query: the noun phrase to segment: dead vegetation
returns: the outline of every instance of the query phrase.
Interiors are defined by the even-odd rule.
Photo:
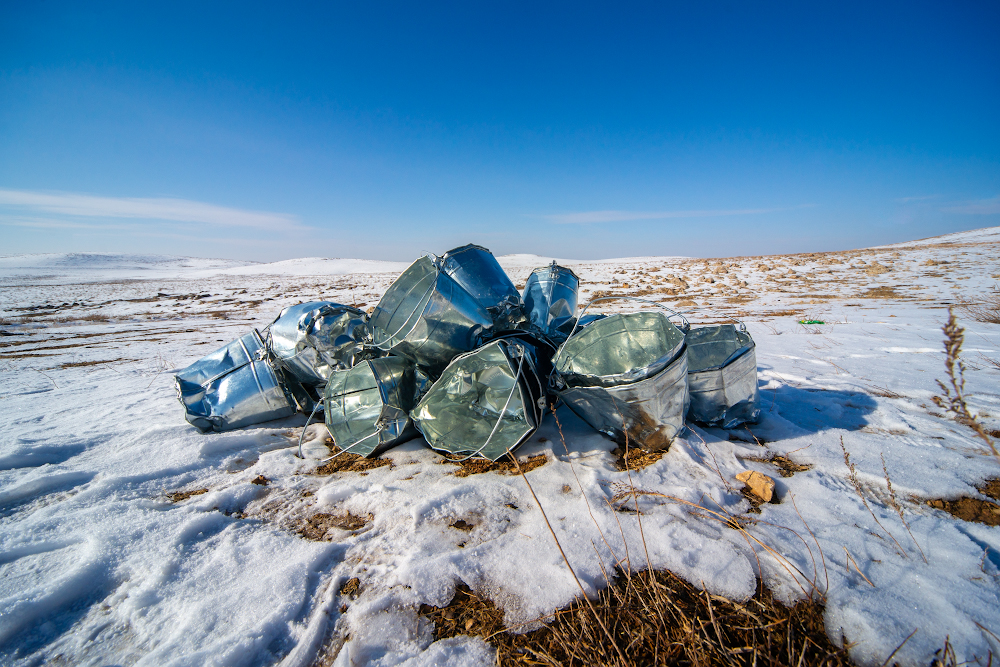
[[[981,301],[977,303],[972,303],[961,306],[961,310],[973,320],[982,323],[1000,324],[1000,287],[994,286],[989,295]]]
[[[166,496],[171,502],[180,502],[194,496],[201,495],[206,493],[210,490],[206,488],[202,488],[198,489],[185,491],[179,491],[167,493]]]
[[[1000,455],[990,434],[968,407],[965,394],[964,363],[961,359],[961,349],[964,342],[964,328],[958,325],[953,309],[949,307],[949,317],[942,329],[945,335],[944,344],[946,355],[945,363],[948,385],[937,379],[937,383],[942,393],[932,398],[935,405],[951,413],[956,421],[970,427],[987,446],[999,464]]]
[[[611,453],[617,457],[615,464],[619,471],[634,470],[640,470],[660,460],[666,451],[660,451],[648,452],[639,448],[631,447],[626,451],[619,447]]]
[[[362,517],[348,512],[342,514],[316,513],[306,519],[299,528],[297,533],[304,538],[313,541],[328,541],[332,540],[331,530],[336,529],[347,531],[354,531],[359,530],[372,521],[374,515],[368,514]]]
[[[450,460],[446,457],[443,463],[457,464],[460,468],[453,473],[457,477],[463,477],[490,472],[506,475],[514,475],[519,474],[518,468],[509,455],[495,462],[484,459],[470,459],[462,461]],[[539,454],[519,461],[521,471],[528,472],[548,463],[546,454]]]
[[[748,456],[739,456],[743,459],[772,465],[778,468],[779,475],[786,478],[791,477],[796,473],[809,470],[813,466],[806,464],[800,464],[795,462],[783,455],[772,453],[766,457]]]
[[[760,588],[755,596],[742,603],[703,592],[667,570],[633,574],[619,572],[610,586],[601,591],[591,607],[580,601],[539,620],[546,626],[523,634],[512,634],[504,625],[503,614],[492,602],[461,585],[450,603],[442,608],[422,605],[419,613],[434,622],[435,639],[476,634],[497,648],[497,665],[725,665],[849,665],[845,650],[829,642],[823,623],[823,605],[810,599],[788,608],[776,601],[766,588]],[[610,634],[613,644],[594,620],[592,608]]]
[[[382,458],[369,459],[360,455],[348,452],[342,452],[337,446],[330,446],[332,453],[335,457],[316,468],[315,475],[328,475],[345,472],[358,472],[367,474],[368,471],[385,466],[393,466],[392,459]]]

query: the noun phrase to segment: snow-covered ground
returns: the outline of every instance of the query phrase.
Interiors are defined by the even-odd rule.
[[[286,305],[320,298],[371,308],[405,263],[312,259],[263,264],[183,258],[75,254],[0,257],[0,548],[0,664],[309,665],[323,645],[343,665],[494,664],[494,653],[479,637],[433,641],[431,626],[416,613],[420,604],[445,605],[460,582],[494,601],[519,628],[571,601],[578,591],[522,478],[493,472],[467,476],[416,440],[386,453],[391,466],[317,476],[315,462],[293,456],[304,416],[224,434],[202,435],[184,421],[170,374],[254,327],[263,327]],[[878,666],[915,629],[893,660],[924,666],[949,637],[960,661],[1000,654],[1000,528],[964,522],[926,504],[927,499],[982,498],[974,486],[1000,473],[970,429],[943,416],[931,400],[944,373],[941,330],[949,305],[983,297],[1000,281],[1000,227],[888,247],[839,253],[706,260],[651,257],[596,261],[560,260],[580,274],[585,299],[598,293],[632,294],[673,304],[699,323],[730,315],[744,319],[756,341],[764,418],[749,429],[693,429],[653,465],[630,473],[617,470],[612,444],[563,409],[550,418],[517,454],[547,458],[527,476],[584,586],[594,592],[618,563],[669,569],[712,593],[740,600],[754,593],[758,576],[784,601],[815,592],[826,597],[826,629],[835,643],[846,637],[856,662]],[[966,319],[967,390],[988,428],[999,428],[1000,326]],[[776,477],[779,502],[752,514],[734,475],[751,468]],[[667,495],[640,499],[641,514],[616,511],[609,499],[630,480],[637,489]],[[520,255],[499,258],[517,285],[548,258]],[[322,540],[306,540],[299,532],[317,512],[343,518]],[[751,519],[745,529],[774,554],[712,516],[680,501]],[[776,453],[808,468],[784,478],[766,460]],[[848,478],[841,443],[849,453],[876,523]],[[322,425],[310,426],[307,450],[325,453]],[[910,531],[891,505],[882,459]],[[339,594],[344,581],[357,577],[361,586],[354,595]]]

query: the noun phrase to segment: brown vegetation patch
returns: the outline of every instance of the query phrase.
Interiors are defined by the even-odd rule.
[[[348,596],[352,598],[356,597],[360,589],[360,581],[358,577],[353,577],[345,582],[341,587],[339,592],[343,596]]]
[[[338,453],[342,450],[333,445],[331,449],[333,453],[338,455],[328,462],[317,467],[314,474],[327,475],[343,472],[364,472],[388,465],[392,466],[392,460],[381,458],[368,459],[360,455],[352,453]]]
[[[769,457],[746,456],[740,456],[741,459],[770,464],[778,468],[780,476],[785,477],[791,477],[796,473],[809,470],[813,466],[806,464],[800,464],[795,462],[783,455],[772,453]]]
[[[173,502],[179,502],[194,496],[201,495],[207,493],[210,489],[204,488],[186,491],[180,491],[168,493],[166,495],[169,500]]]
[[[111,363],[115,363],[121,361],[126,361],[122,358],[116,358],[118,359],[85,361],[81,362],[68,362],[60,364],[59,368],[63,369],[93,366]]]
[[[463,477],[490,472],[495,472],[499,474],[512,475],[520,474],[517,467],[508,455],[495,462],[485,459],[472,459],[461,461],[453,461],[446,458],[444,462],[457,464],[461,468],[453,473],[457,477]],[[523,460],[519,460],[520,468],[525,474],[547,463],[547,458],[545,454],[539,454]]]
[[[342,530],[353,531],[361,529],[373,519],[373,515],[369,514],[361,517],[348,513],[337,515],[326,513],[318,513],[308,517],[299,529],[298,534],[306,539],[314,541],[328,541],[332,538],[326,537],[331,529],[337,528]]]
[[[660,460],[666,451],[654,451],[650,452],[636,447],[630,447],[627,453],[620,447],[611,452],[617,457],[615,464],[619,471],[634,470],[640,470],[647,467]]]
[[[881,286],[869,289],[857,296],[860,298],[893,299],[899,298],[903,297],[893,289],[895,288],[884,286]]]
[[[744,603],[706,594],[668,571],[628,575],[622,574],[592,602],[595,611],[615,641],[612,645],[588,604],[579,601],[539,621],[546,623],[543,628],[517,635],[518,627],[505,628],[501,609],[463,585],[459,586],[452,601],[443,609],[423,604],[418,612],[435,623],[435,639],[477,634],[497,648],[497,665],[622,665],[621,655],[627,656],[628,664],[641,665],[665,664],[678,665],[736,664],[755,665],[849,665],[845,650],[831,644],[825,633],[822,604],[805,600],[789,608],[778,602],[762,587],[754,597]]]
[[[972,319],[978,322],[987,323],[1000,324],[1000,288],[994,287],[991,294],[979,303],[971,304],[967,304],[961,307],[962,311]]]

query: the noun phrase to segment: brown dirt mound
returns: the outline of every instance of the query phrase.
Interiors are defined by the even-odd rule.
[[[896,292],[894,288],[885,286],[880,286],[875,288],[869,289],[857,296],[863,298],[890,299],[900,298],[902,295]]]
[[[619,651],[626,656],[628,665],[705,665],[709,664],[782,665],[850,665],[844,650],[829,643],[823,623],[823,606],[815,601],[803,601],[790,608],[777,603],[765,588],[743,604],[698,590],[670,572],[645,572],[628,576],[622,575],[593,602],[596,612],[615,641],[611,643],[586,603],[577,602],[542,620],[546,627],[522,634],[511,634],[503,624],[503,614],[493,603],[462,585],[444,609],[422,604],[420,614],[435,622],[435,639],[464,635],[479,635],[497,648],[497,665],[622,665]]]
[[[462,461],[451,461],[446,458],[444,462],[457,465],[461,468],[453,473],[456,477],[462,477],[489,472],[508,475],[515,475],[519,474],[514,462],[507,456],[495,462],[484,459],[473,459]],[[546,454],[540,454],[529,458],[525,461],[520,461],[520,469],[526,473],[543,465],[547,462]]]
[[[350,531],[359,530],[369,523],[374,518],[371,514],[361,517],[348,513],[337,515],[326,513],[317,513],[306,519],[298,531],[298,534],[306,539],[314,541],[329,541],[328,533],[334,528]]]
[[[365,472],[388,465],[393,466],[392,460],[380,458],[368,459],[362,456],[348,452],[340,454],[330,461],[316,468],[315,475],[328,475],[343,472]],[[332,454],[338,454],[341,450],[335,446],[331,447]]]
[[[937,509],[943,510],[963,521],[982,523],[991,526],[1000,526],[1000,505],[979,499],[967,497],[962,497],[956,500],[932,499],[927,501],[928,505]],[[981,493],[995,500],[1000,500],[1000,478],[987,480],[978,488]]]

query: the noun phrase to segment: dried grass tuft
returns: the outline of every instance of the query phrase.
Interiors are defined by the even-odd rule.
[[[789,608],[781,604],[762,586],[753,598],[740,602],[709,594],[667,571],[632,573],[617,572],[612,585],[600,592],[592,606],[613,638],[613,645],[595,622],[588,605],[580,601],[536,621],[546,623],[543,628],[514,635],[525,626],[506,629],[502,613],[491,601],[462,585],[450,603],[442,608],[422,605],[419,613],[434,622],[435,639],[476,634],[496,647],[498,665],[707,665],[711,664],[768,665],[850,665],[845,649],[832,645],[824,629],[822,604],[814,600],[802,601]]]
[[[958,325],[953,309],[949,307],[949,317],[942,329],[945,335],[944,344],[946,355],[945,365],[949,384],[936,380],[942,394],[932,398],[934,404],[943,409],[953,413],[955,420],[972,428],[985,443],[994,457],[1000,462],[1000,455],[990,434],[986,429],[970,411],[966,402],[964,372],[966,367],[961,359],[961,349],[964,342],[964,328]]]
[[[331,460],[317,467],[315,471],[316,475],[327,475],[344,472],[359,472],[366,473],[371,470],[388,465],[392,467],[393,463],[391,459],[378,458],[368,459],[360,455],[348,452],[339,454],[341,450],[335,446],[331,446],[332,453],[337,456]]]
[[[994,286],[990,293],[979,303],[966,304],[961,306],[961,310],[972,319],[978,322],[985,323],[1000,324],[1000,287]]]

